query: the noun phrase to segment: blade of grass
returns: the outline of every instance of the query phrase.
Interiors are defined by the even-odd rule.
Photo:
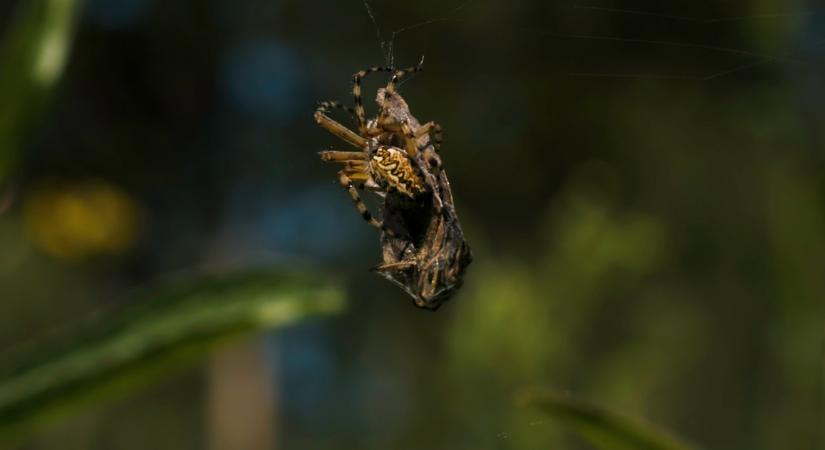
[[[259,330],[275,328],[313,316],[333,313],[341,309],[343,302],[339,290],[325,283],[297,274],[271,270],[215,277],[190,284],[164,288],[136,303],[134,308],[102,323],[72,342],[41,354],[20,364],[0,378],[0,440],[12,441],[23,437],[47,419],[64,415],[79,408],[117,397],[191,364],[204,356],[209,350],[222,341]]]
[[[8,178],[17,162],[21,143],[31,123],[37,116],[63,71],[72,41],[81,0],[29,0],[20,3],[11,23],[0,44],[0,121],[0,186]]]
[[[535,389],[527,389],[516,398],[519,404],[536,408],[570,429],[600,449],[609,450],[693,450],[693,448],[651,425],[637,419],[631,418],[609,410],[588,401],[557,392]]]

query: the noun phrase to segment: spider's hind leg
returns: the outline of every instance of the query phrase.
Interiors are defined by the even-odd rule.
[[[375,218],[369,211],[366,205],[361,198],[353,182],[369,183],[370,179],[369,175],[361,169],[353,168],[345,168],[339,172],[339,182],[348,192],[357,210],[363,219],[372,226],[396,238],[396,233],[385,226],[383,222]]]

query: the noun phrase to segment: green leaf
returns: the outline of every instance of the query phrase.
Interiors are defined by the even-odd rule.
[[[45,420],[126,393],[198,361],[216,344],[228,339],[256,331],[283,326],[312,316],[337,312],[344,305],[339,289],[316,279],[292,273],[271,270],[210,277],[193,284],[188,283],[162,288],[151,295],[140,295],[134,306],[113,318],[108,318],[65,345],[61,345],[20,364],[0,379],[0,440],[19,438]]]
[[[681,442],[667,433],[651,425],[609,410],[588,401],[565,394],[544,390],[531,389],[524,391],[517,399],[521,405],[534,407],[553,418],[599,448],[606,450],[691,450],[694,448]]]
[[[0,44],[0,121],[0,184],[5,181],[17,163],[20,145],[30,125],[41,111],[44,104],[63,71],[71,45],[81,0],[29,0],[20,3],[11,23]]]

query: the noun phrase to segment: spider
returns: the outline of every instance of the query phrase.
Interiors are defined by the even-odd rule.
[[[339,182],[348,192],[361,216],[371,225],[390,234],[397,233],[371,214],[357,192],[356,186],[363,187],[383,197],[388,192],[398,192],[412,200],[428,191],[421,168],[416,166],[415,159],[419,152],[419,146],[429,144],[428,137],[432,136],[436,150],[441,147],[442,126],[432,121],[422,125],[409,114],[407,105],[396,91],[396,84],[405,75],[423,70],[420,65],[396,71],[384,89],[379,89],[377,100],[379,107],[378,117],[366,120],[361,93],[361,82],[369,74],[381,71],[395,71],[392,68],[376,67],[360,71],[354,75],[352,93],[355,105],[354,110],[334,101],[321,102],[315,112],[314,117],[318,124],[360,151],[347,151],[331,150],[319,152],[322,160],[344,164],[344,168],[338,172]],[[358,133],[347,128],[327,115],[331,108],[344,109],[356,118]],[[399,114],[398,107],[389,99],[400,99],[408,114]]]
[[[453,295],[462,284],[464,271],[473,258],[464,237],[454,207],[450,187],[437,152],[441,145],[442,129],[436,122],[429,122],[423,125],[412,115],[406,102],[396,91],[396,84],[403,76],[422,70],[420,64],[404,70],[377,67],[360,71],[353,76],[354,110],[337,102],[321,102],[313,116],[318,124],[358,149],[354,151],[327,150],[319,153],[324,161],[340,163],[345,166],[338,173],[338,181],[348,192],[361,216],[371,225],[382,231],[380,240],[384,262],[372,269],[407,292],[418,307],[434,310]],[[378,116],[366,120],[361,95],[361,82],[366,75],[381,71],[395,71],[386,87],[378,90],[376,100],[379,107]],[[358,188],[369,190],[384,199],[381,221],[371,214],[358,193]],[[355,117],[358,130],[357,134],[326,115],[333,108],[343,109]]]

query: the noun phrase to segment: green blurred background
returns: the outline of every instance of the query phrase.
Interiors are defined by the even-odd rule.
[[[477,0],[399,2],[371,0],[374,23],[362,1],[9,0],[0,6],[0,368],[13,376],[24,361],[62,344],[64,356],[87,330],[116,325],[143,301],[133,291],[182,274],[282,267],[300,268],[304,278],[343,284],[348,305],[336,314],[306,319],[213,348],[182,370],[167,371],[128,393],[101,395],[39,425],[7,447],[23,449],[592,449],[558,421],[512,402],[523,387],[541,386],[597,402],[628,416],[642,417],[705,449],[813,449],[825,446],[825,44],[825,13],[815,1],[746,0],[661,2],[626,0],[568,2]],[[380,261],[376,232],[362,222],[316,151],[342,144],[311,121],[316,100],[349,100],[351,74],[363,68],[387,63],[375,26],[386,41],[394,34],[394,63],[407,67],[426,55],[425,70],[400,88],[418,119],[439,121],[446,131],[442,154],[468,240],[476,253],[461,293],[435,313],[415,309],[404,293],[365,270]],[[365,85],[368,99],[385,79],[377,76]]]

